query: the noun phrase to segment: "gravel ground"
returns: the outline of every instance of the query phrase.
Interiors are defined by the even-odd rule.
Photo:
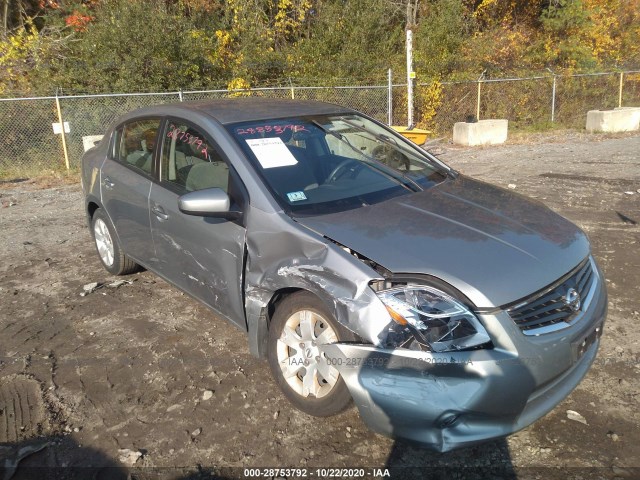
[[[14,478],[29,478],[35,473],[54,473],[62,478],[83,477],[89,470],[58,469],[54,467],[94,467],[93,478],[127,477],[118,467],[135,465],[137,478],[197,478],[215,472],[224,477],[243,477],[242,467],[306,468],[317,477],[319,467],[366,468],[365,476],[382,476],[374,468],[388,468],[392,478],[434,476],[438,478],[466,477],[487,478],[640,478],[640,328],[640,300],[637,287],[640,280],[640,136],[575,135],[559,137],[530,137],[498,147],[464,148],[439,143],[430,147],[440,158],[469,175],[537,198],[582,227],[591,239],[596,258],[605,271],[610,298],[609,315],[599,355],[589,374],[569,398],[537,423],[506,439],[442,455],[376,435],[363,426],[355,408],[331,419],[312,418],[293,409],[271,380],[268,365],[249,356],[246,335],[148,271],[132,275],[121,285],[101,267],[84,220],[80,187],[60,184],[45,188],[29,181],[0,184],[0,458],[5,460],[5,475],[16,469]],[[86,295],[82,286],[97,281],[102,287]],[[567,409],[579,412],[585,423],[568,418]],[[260,472],[275,478],[291,472]]]

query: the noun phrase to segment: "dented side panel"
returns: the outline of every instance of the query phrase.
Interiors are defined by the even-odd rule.
[[[389,316],[385,308],[368,285],[371,280],[381,278],[378,273],[337,246],[280,213],[267,213],[254,208],[249,209],[247,217],[247,252],[245,302],[251,353],[264,357],[266,332],[266,308],[275,293],[283,289],[303,289],[315,294],[323,301],[337,320],[364,340],[379,345],[379,334],[389,322]]]
[[[239,327],[245,329],[242,282],[245,229],[237,223],[223,219],[185,215],[179,211],[177,201],[178,195],[157,184],[153,184],[150,195],[150,204],[161,206],[168,218],[161,218],[151,212],[151,229],[156,255],[148,259],[149,266],[189,293],[217,311]]]

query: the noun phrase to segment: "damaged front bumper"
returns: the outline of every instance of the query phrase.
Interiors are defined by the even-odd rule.
[[[387,436],[412,440],[438,451],[443,452],[511,434],[529,425],[547,413],[571,393],[586,374],[596,356],[607,308],[607,294],[602,285],[581,321],[563,330],[539,336],[525,336],[506,312],[478,316],[492,338],[494,348],[444,353],[424,352],[403,349],[387,350],[368,345],[342,343],[322,346],[326,360],[338,369],[351,393],[363,420],[371,429]]]

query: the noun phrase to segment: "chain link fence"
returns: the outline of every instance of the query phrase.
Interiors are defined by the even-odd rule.
[[[357,109],[386,124],[391,117],[393,125],[405,125],[407,116],[406,85],[390,85],[257,88],[245,91],[220,90],[139,94],[86,95],[72,96],[0,99],[0,177],[27,177],[47,169],[65,168],[67,160],[70,168],[78,168],[84,150],[83,137],[102,134],[117,117],[136,108],[170,102],[211,99],[239,96],[253,96],[325,101]],[[510,121],[510,131],[528,129],[540,130],[553,127],[584,129],[587,110],[614,108],[621,105],[640,107],[640,72],[625,72],[567,76],[548,75],[528,78],[482,80],[467,82],[446,82],[415,85],[415,125],[432,131],[431,136],[450,137],[454,123],[474,118],[505,118]],[[70,127],[65,135],[54,133],[53,126],[61,121]]]
[[[522,78],[480,80],[469,82],[441,82],[435,95],[432,84],[420,84],[416,86],[415,110],[416,114],[414,119],[416,126],[430,130],[437,136],[451,136],[454,123],[477,118],[492,118],[509,119],[509,131],[528,130],[542,130],[551,128],[572,129],[584,129],[586,122],[586,115],[589,110],[607,110],[622,106],[640,107],[640,71],[561,76],[551,75]],[[393,85],[394,124],[406,122],[406,85]]]

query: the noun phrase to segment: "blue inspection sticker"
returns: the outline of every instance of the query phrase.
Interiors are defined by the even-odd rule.
[[[290,202],[294,202],[298,201],[307,200],[307,198],[304,192],[302,191],[298,191],[296,192],[291,192],[287,193],[287,196]]]

